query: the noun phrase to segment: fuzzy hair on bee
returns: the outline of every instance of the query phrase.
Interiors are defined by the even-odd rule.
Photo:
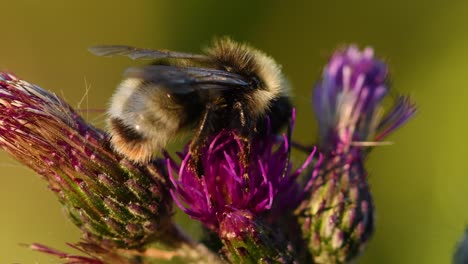
[[[226,38],[217,39],[202,55],[164,50],[143,49],[126,46],[98,46],[90,48],[90,52],[100,56],[124,55],[134,59],[148,59],[153,60],[151,64],[141,67],[130,68],[125,72],[123,80],[112,97],[108,113],[108,123],[113,149],[135,162],[142,163],[148,162],[172,140],[183,133],[190,132],[194,133],[190,146],[191,155],[196,159],[208,138],[224,129],[236,130],[240,138],[244,139],[248,149],[250,141],[263,134],[267,128],[276,132],[286,125],[291,115],[290,90],[278,64],[270,57],[262,52],[247,45],[238,43]]]

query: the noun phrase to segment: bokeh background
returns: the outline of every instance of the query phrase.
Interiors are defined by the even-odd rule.
[[[377,232],[358,263],[449,263],[456,243],[468,223],[468,162],[468,144],[464,136],[468,128],[468,1],[420,1],[397,0],[384,2],[374,1],[234,1],[230,3],[218,1],[68,1],[0,0],[1,7],[0,50],[0,70],[13,72],[25,79],[57,93],[81,109],[105,109],[124,68],[138,63],[125,58],[100,58],[87,53],[87,47],[97,44],[122,44],[196,52],[215,36],[228,35],[239,41],[245,41],[265,51],[281,63],[294,88],[294,99],[299,115],[294,136],[296,140],[306,143],[314,142],[316,127],[309,100],[313,83],[318,79],[326,59],[337,46],[348,43],[373,46],[377,54],[387,60],[391,68],[394,91],[410,94],[420,107],[415,119],[390,138],[394,145],[375,149],[367,163],[371,185],[377,209]],[[58,263],[58,261],[23,247],[22,243],[39,242],[65,250],[64,242],[76,242],[79,237],[78,231],[64,216],[54,196],[39,177],[0,151],[0,263]],[[102,112],[84,111],[89,120],[100,126],[104,125]]]

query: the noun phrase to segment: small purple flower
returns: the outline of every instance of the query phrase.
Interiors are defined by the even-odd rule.
[[[267,212],[274,214],[275,210],[279,211],[294,207],[298,203],[302,193],[295,180],[310,162],[315,152],[312,152],[302,166],[292,173],[289,161],[288,142],[285,136],[283,140],[278,140],[274,135],[268,134],[265,138],[257,139],[251,143],[250,159],[247,167],[239,160],[242,155],[244,142],[238,137],[234,131],[223,131],[211,139],[203,150],[201,157],[205,175],[198,175],[187,166],[191,158],[191,153],[178,154],[182,160],[180,166],[172,159],[168,159],[169,174],[174,186],[171,192],[176,202],[181,209],[193,218],[202,222],[205,226],[214,231],[218,231],[220,225],[225,219],[230,217],[230,212],[246,211],[255,216],[261,215]],[[178,179],[174,177],[172,169],[178,171]]]
[[[373,48],[366,48],[361,52],[354,46],[350,46],[334,53],[324,70],[322,79],[315,87],[313,98],[313,104],[319,124],[319,142],[322,149],[339,153],[345,153],[353,146],[363,147],[375,145],[375,141],[379,141],[407,121],[414,113],[416,109],[407,97],[399,97],[395,105],[382,120],[379,110],[383,99],[389,92],[387,81],[388,68],[382,61],[374,58]]]

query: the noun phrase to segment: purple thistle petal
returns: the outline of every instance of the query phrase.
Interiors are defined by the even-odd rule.
[[[273,185],[273,183],[271,182],[266,183],[268,184],[269,195],[268,200],[269,201],[268,205],[265,206],[266,209],[271,209],[273,203],[274,197],[274,190],[275,192]]]
[[[166,162],[168,170],[168,176],[170,180],[174,186],[177,186],[177,184],[172,172],[173,164],[175,164],[175,163],[172,159],[168,158],[166,158]]]
[[[293,178],[297,178],[307,167],[312,161],[317,151],[317,149],[315,146],[312,151],[309,155],[304,163],[297,169],[296,170],[291,176]],[[319,163],[320,163],[321,154],[319,160],[318,164]]]
[[[261,160],[258,160],[258,165],[260,169],[262,178],[263,178],[263,183],[266,184],[268,180],[267,177],[266,173]]]
[[[316,168],[313,171],[312,176],[307,183],[304,189],[305,189],[305,192],[308,192],[312,186],[314,181],[317,177],[319,174],[319,168],[321,167],[323,160],[323,155],[321,154],[319,154],[319,158],[316,164]]]
[[[409,120],[415,113],[417,109],[415,105],[411,101],[408,97],[401,96],[399,97],[395,106],[391,112],[387,114],[387,115],[379,124],[378,129],[378,133],[374,139],[378,141],[382,140],[391,133]]]

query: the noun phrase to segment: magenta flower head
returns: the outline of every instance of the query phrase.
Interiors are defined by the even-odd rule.
[[[398,98],[392,109],[382,118],[382,101],[389,92],[387,81],[387,65],[380,60],[375,58],[373,50],[369,47],[360,52],[354,45],[339,50],[334,53],[324,70],[322,80],[316,85],[313,96],[313,104],[319,127],[319,150],[324,154],[317,178],[313,181],[310,196],[301,206],[304,238],[309,242],[308,246],[315,263],[345,263],[356,257],[362,250],[374,230],[374,207],[367,180],[367,173],[364,166],[364,160],[369,148],[379,144],[378,142],[404,123],[415,113],[416,108],[406,96]]]
[[[0,146],[14,157],[41,175],[48,182],[50,189],[56,193],[67,214],[82,231],[85,240],[99,244],[104,247],[133,248],[140,248],[146,243],[163,234],[171,225],[170,217],[172,212],[170,195],[164,186],[164,179],[155,163],[145,166],[138,166],[131,164],[114,153],[109,146],[106,134],[88,124],[66,103],[55,95],[34,85],[8,74],[0,73]]]
[[[310,162],[314,154],[313,151],[302,166],[293,172],[289,160],[288,140],[284,136],[283,140],[279,140],[274,135],[269,134],[264,138],[258,138],[252,141],[247,167],[242,161],[245,142],[238,137],[235,131],[223,131],[212,138],[203,150],[201,157],[204,170],[203,175],[198,175],[188,166],[192,154],[184,153],[179,155],[182,160],[180,165],[172,159],[168,159],[168,166],[178,172],[176,178],[171,169],[169,174],[174,186],[172,192],[174,199],[180,208],[191,217],[198,220],[209,229],[219,234],[220,238],[228,248],[237,243],[256,243],[260,240],[257,236],[265,236],[268,232],[263,229],[265,217],[273,215],[285,214],[288,209],[292,210],[298,205],[301,194],[300,189],[295,180]],[[252,244],[246,247],[251,248]]]

